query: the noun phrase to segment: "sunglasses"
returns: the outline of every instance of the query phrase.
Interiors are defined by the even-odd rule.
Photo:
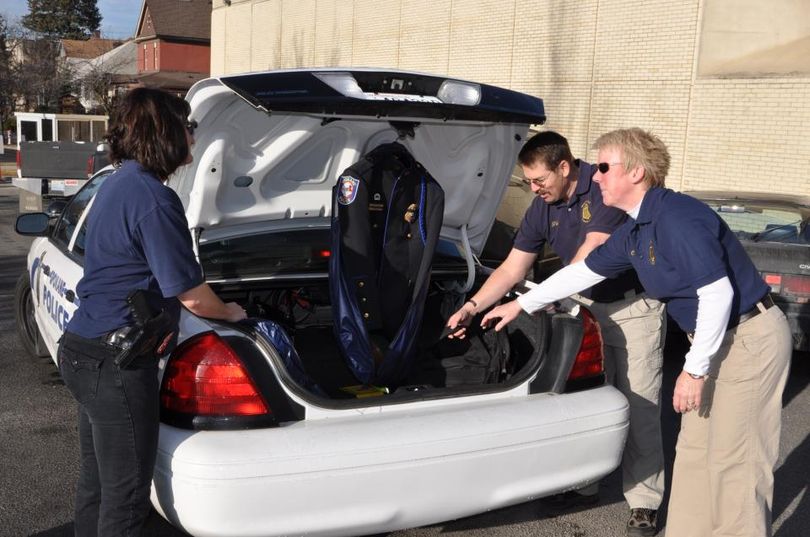
[[[608,163],[606,162],[601,162],[595,165],[600,173],[604,174],[608,172],[611,166],[623,165],[623,163],[621,162]]]
[[[186,121],[185,126],[188,131],[190,135],[194,135],[195,129],[196,129],[198,125],[196,120],[190,120]]]

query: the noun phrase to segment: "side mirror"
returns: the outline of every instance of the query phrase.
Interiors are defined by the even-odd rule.
[[[18,216],[15,225],[15,230],[19,235],[34,236],[48,236],[49,224],[51,219],[47,213],[29,213]]]
[[[56,200],[58,201],[53,201],[47,206],[46,210],[46,214],[51,218],[57,218],[60,216],[68,202]]]

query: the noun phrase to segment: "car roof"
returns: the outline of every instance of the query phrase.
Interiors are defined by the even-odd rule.
[[[694,191],[690,190],[682,193],[703,200],[730,201],[742,201],[761,202],[805,207],[810,209],[810,196],[797,194],[742,191],[735,192],[725,191]]]

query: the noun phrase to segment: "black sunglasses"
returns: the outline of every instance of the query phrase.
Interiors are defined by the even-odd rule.
[[[189,134],[194,135],[195,129],[196,129],[198,125],[196,120],[187,120],[185,124],[186,129],[188,130]]]
[[[623,165],[623,163],[621,162],[608,163],[606,162],[601,162],[595,165],[600,173],[604,174],[608,172],[611,166]]]

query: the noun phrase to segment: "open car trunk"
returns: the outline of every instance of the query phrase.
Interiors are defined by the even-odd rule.
[[[476,392],[506,389],[536,372],[549,346],[549,318],[544,314],[536,316],[521,315],[503,333],[477,328],[478,318],[473,321],[468,336],[462,340],[445,338],[445,321],[464,300],[464,294],[445,289],[450,280],[437,280],[431,283],[419,338],[417,359],[406,379],[396,386],[363,386],[352,374],[339,350],[335,337],[327,282],[304,281],[297,285],[284,285],[279,282],[269,285],[252,284],[243,288],[227,285],[214,287],[224,299],[237,301],[245,305],[254,319],[268,319],[280,328],[291,341],[298,364],[290,364],[290,356],[282,356],[287,349],[269,338],[258,335],[268,349],[273,349],[277,362],[284,365],[294,382],[313,395],[336,399],[347,399],[396,394],[440,395],[440,389]]]
[[[546,389],[560,389],[560,370],[543,368],[544,356],[562,341],[571,360],[581,339],[581,322],[561,323],[556,344],[550,340],[552,320],[545,315],[519,317],[503,335],[474,329],[467,340],[449,340],[443,332],[446,320],[483,281],[476,258],[482,251],[530,124],[545,121],[542,100],[501,88],[416,73],[354,69],[349,70],[298,70],[251,74],[203,81],[190,89],[191,116],[199,125],[192,163],[169,181],[184,203],[205,276],[222,298],[241,302],[254,317],[271,321],[289,338],[292,351],[264,337],[264,345],[286,370],[301,369],[305,377],[291,378],[307,394],[334,400],[378,395],[399,398],[462,390],[507,390],[541,369],[538,382]],[[328,236],[335,205],[332,188],[343,179],[345,170],[382,145],[399,143],[438,182],[444,197],[443,217],[418,333],[416,358],[406,377],[388,386],[349,388],[360,383],[350,370],[336,340],[327,264],[333,246]],[[567,359],[554,358],[563,371]]]
[[[567,379],[582,339],[583,329],[581,319],[565,313],[528,315],[523,313],[498,336],[493,330],[483,334],[476,329],[478,318],[472,324],[474,334],[464,340],[450,340],[445,337],[445,321],[483,282],[486,275],[479,271],[470,292],[464,291],[467,279],[466,266],[451,244],[443,241],[433,259],[433,270],[418,342],[418,357],[407,378],[399,385],[355,388],[360,383],[349,369],[336,344],[327,273],[329,231],[327,219],[310,219],[304,227],[287,230],[288,223],[279,223],[274,229],[245,236],[206,240],[200,243],[200,257],[208,282],[224,300],[236,301],[245,306],[252,318],[272,321],[288,338],[294,351],[291,358],[286,347],[265,337],[256,329],[244,328],[264,353],[255,357],[263,363],[269,356],[297,394],[323,405],[348,403],[353,406],[374,405],[466,393],[484,393],[509,390],[535,376],[529,386],[530,392],[559,392],[589,385],[571,385]]]

